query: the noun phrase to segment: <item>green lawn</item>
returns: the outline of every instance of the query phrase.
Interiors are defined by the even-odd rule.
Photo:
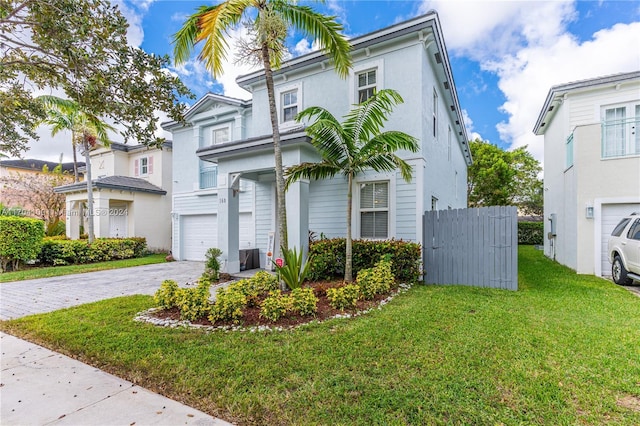
[[[349,320],[334,320],[293,331],[275,333],[203,333],[193,330],[160,328],[131,321],[134,314],[153,305],[150,296],[125,297],[0,324],[1,329],[65,353],[209,413],[242,424],[332,424],[353,425],[454,424],[558,425],[579,424],[640,424],[640,298],[607,281],[589,276],[580,276],[552,262],[531,247],[520,248],[520,292],[453,286],[419,286],[396,298],[382,310]]]
[[[140,258],[127,259],[87,264],[49,267],[33,267],[20,271],[0,273],[0,283],[50,277],[112,269],[116,269],[165,262],[166,254],[151,254]]]

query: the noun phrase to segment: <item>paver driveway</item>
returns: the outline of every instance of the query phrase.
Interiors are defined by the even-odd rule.
[[[204,270],[204,263],[181,261],[125,268],[39,279],[4,283],[0,283],[0,319],[5,320],[21,317],[32,314],[48,312],[82,304],[126,295],[141,294],[153,295],[164,279],[173,279],[182,285],[188,282],[195,282]]]

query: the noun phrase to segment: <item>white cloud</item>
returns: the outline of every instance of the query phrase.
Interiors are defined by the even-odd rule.
[[[296,56],[303,55],[315,51],[319,50],[319,44],[316,39],[312,44],[306,38],[302,38],[294,47],[293,50]]]
[[[462,116],[468,138],[471,140],[475,140],[477,139],[484,140],[484,138],[479,133],[474,131],[473,121],[468,114],[467,110],[466,109],[462,109]]]
[[[139,2],[133,3],[139,8],[129,7],[124,0],[112,0],[112,4],[116,5],[126,19],[129,25],[127,32],[127,40],[129,45],[136,47],[140,47],[144,38],[144,31],[142,27],[142,23],[143,15],[146,11],[153,0],[142,0]],[[142,13],[138,12],[140,9]]]

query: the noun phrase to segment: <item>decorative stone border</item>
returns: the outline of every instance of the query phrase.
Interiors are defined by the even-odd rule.
[[[137,314],[133,320],[137,322],[143,322],[162,327],[198,329],[208,332],[218,331],[225,332],[246,332],[250,333],[261,332],[269,332],[293,330],[302,327],[322,322],[333,319],[350,318],[366,314],[376,309],[380,310],[396,296],[409,290],[413,286],[410,284],[400,284],[398,290],[391,294],[386,298],[380,301],[378,305],[362,311],[358,311],[353,313],[337,314],[322,321],[316,320],[293,326],[284,327],[280,326],[268,326],[264,325],[247,327],[239,325],[229,326],[212,326],[193,324],[189,321],[185,320],[161,319],[151,315],[155,313],[163,308],[152,308]]]

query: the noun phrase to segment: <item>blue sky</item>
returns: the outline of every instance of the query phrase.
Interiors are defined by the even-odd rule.
[[[484,138],[507,149],[527,144],[535,157],[542,161],[542,139],[532,134],[535,120],[550,86],[586,78],[640,69],[640,1],[474,1],[442,0],[401,1],[397,0],[364,1],[356,0],[344,1],[329,0],[324,4],[310,3],[315,9],[338,17],[348,36],[357,36],[391,25],[434,9],[439,12],[461,106],[466,112],[466,124],[471,136]],[[216,2],[181,0],[114,0],[122,9],[130,24],[129,42],[149,52],[164,54],[172,54],[172,36],[198,6]],[[214,80],[195,59],[183,66],[172,69],[199,98],[208,91],[246,98],[251,95],[234,85],[235,77],[247,72],[249,68],[228,62],[225,73],[218,81]],[[305,40],[302,35],[293,33],[289,38],[289,49],[293,56],[309,51],[312,40]]]

